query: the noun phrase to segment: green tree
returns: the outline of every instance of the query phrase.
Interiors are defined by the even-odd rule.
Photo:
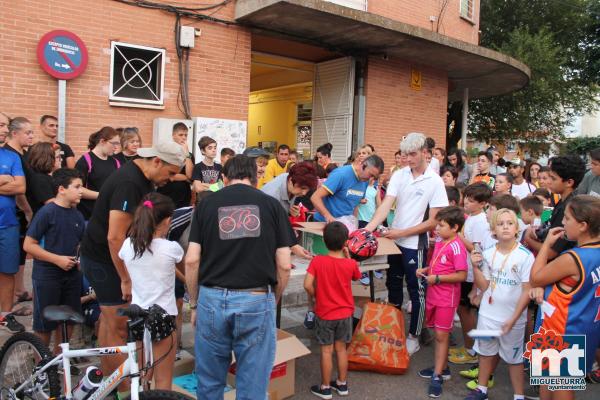
[[[509,55],[527,64],[531,70],[531,79],[529,85],[520,91],[507,95],[470,101],[469,131],[477,138],[484,140],[508,140],[527,137],[528,141],[561,139],[563,128],[576,113],[591,111],[597,106],[595,98],[600,92],[598,86],[600,82],[598,54],[600,22],[600,8],[598,0],[487,0],[481,2],[481,45]],[[460,115],[461,103],[454,103],[449,105],[448,122],[448,144],[453,147],[460,138]]]

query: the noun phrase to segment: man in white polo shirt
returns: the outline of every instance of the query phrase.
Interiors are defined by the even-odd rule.
[[[407,156],[409,165],[398,171],[392,177],[388,186],[385,198],[366,228],[372,231],[385,220],[392,206],[396,203],[395,216],[390,229],[384,236],[394,240],[403,254],[390,256],[387,261],[390,265],[387,275],[388,301],[400,308],[403,302],[403,282],[405,278],[412,306],[409,333],[407,340],[407,350],[411,355],[420,349],[418,338],[423,327],[425,312],[425,286],[416,276],[416,270],[425,266],[428,242],[427,233],[436,227],[435,217],[438,211],[449,205],[443,180],[428,166],[426,158],[427,149],[425,136],[420,133],[411,133],[401,142],[400,149]]]

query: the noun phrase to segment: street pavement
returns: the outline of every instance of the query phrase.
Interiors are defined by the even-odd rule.
[[[420,370],[433,365],[433,357],[434,345],[421,346],[421,350],[415,354],[411,360],[409,371],[404,375],[386,375],[368,372],[350,372],[348,378],[350,394],[349,398],[368,400],[395,400],[428,398],[427,393],[428,380],[421,378],[416,374]],[[282,329],[294,334],[311,350],[311,354],[300,358],[296,360],[296,379],[294,400],[317,399],[310,391],[310,386],[320,383],[319,346],[314,337],[314,332],[306,329],[302,325],[306,309],[305,307],[295,307],[283,310],[281,323]],[[452,378],[444,383],[442,398],[448,400],[463,399],[469,391],[465,386],[467,380],[459,376],[458,372],[469,367],[450,364]],[[490,390],[489,395],[490,399],[512,399],[513,394],[508,374],[507,366],[501,362],[496,373],[495,387]],[[576,398],[583,400],[600,400],[600,384],[588,384],[587,389],[577,394]],[[192,354],[194,337],[192,325],[185,323],[183,330],[183,347]],[[31,330],[31,317],[18,317],[19,321],[25,324],[28,330]],[[0,345],[10,336],[5,331],[0,329]],[[455,326],[454,335],[460,341],[461,335],[460,328]],[[27,266],[26,276],[31,277],[30,268],[30,261]],[[25,286],[31,289],[30,277]]]

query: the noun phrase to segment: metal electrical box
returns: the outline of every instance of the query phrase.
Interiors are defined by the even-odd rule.
[[[186,48],[194,48],[195,42],[196,29],[192,26],[180,26],[179,46]]]
[[[196,156],[195,151],[195,146],[194,125],[192,120],[180,119],[159,118],[155,118],[153,122],[153,143],[157,143],[161,141],[172,141],[173,126],[177,123],[180,122],[184,123],[188,129],[188,135],[187,142],[189,150]]]

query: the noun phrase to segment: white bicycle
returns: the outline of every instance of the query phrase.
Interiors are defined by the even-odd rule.
[[[162,360],[160,359],[140,370],[138,363],[136,343],[132,331],[136,326],[142,325],[148,313],[135,304],[121,310],[120,314],[128,317],[128,340],[125,346],[70,350],[68,342],[59,344],[63,352],[54,358],[47,346],[34,334],[27,332],[18,333],[9,338],[0,351],[0,400],[31,399],[35,400],[58,399],[101,400],[106,398],[125,380],[129,378],[131,387],[131,400],[190,400],[190,398],[181,393],[165,390],[143,390],[144,384],[139,384],[144,372]],[[71,378],[71,359],[78,357],[103,357],[118,354],[127,355],[127,359],[109,376],[103,378],[101,382],[82,396],[80,391],[75,397]],[[45,319],[62,323],[63,338],[67,338],[67,322],[82,323],[84,318],[68,306],[49,306],[42,311]],[[63,376],[63,382],[59,378],[59,367]]]

